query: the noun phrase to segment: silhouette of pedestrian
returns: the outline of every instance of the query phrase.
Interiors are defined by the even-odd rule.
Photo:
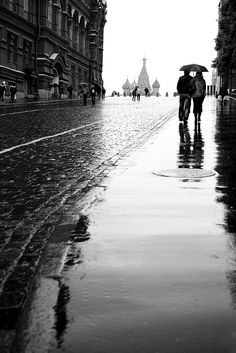
[[[141,88],[140,90],[139,86],[137,86],[137,92],[136,90],[137,96],[137,101],[140,101],[141,92]]]
[[[1,99],[3,103],[4,99],[4,98],[6,87],[5,81],[3,81],[0,86],[0,101]]]
[[[135,88],[132,92],[132,101],[136,101],[137,91],[137,87],[135,87]]]
[[[96,94],[95,87],[93,86],[91,86],[91,91],[90,92],[92,105],[95,105],[95,100]]]
[[[14,83],[13,82],[10,86],[10,96],[11,102],[14,102],[17,90],[16,88],[16,84]]]
[[[82,89],[83,101],[84,106],[88,105],[87,104],[88,89],[85,85]]]
[[[69,94],[68,97],[70,99],[72,99],[72,96],[73,88],[71,84],[67,89]]]
[[[206,94],[206,83],[203,77],[202,72],[196,72],[196,74],[192,81],[192,85],[196,88],[194,88],[194,93],[192,94],[193,102],[193,111],[195,119],[195,124],[201,120],[202,109],[202,105]]]
[[[150,90],[146,87],[144,90],[145,94],[145,97],[148,97],[149,91]]]
[[[102,98],[104,101],[105,98],[106,90],[103,86],[102,91]]]

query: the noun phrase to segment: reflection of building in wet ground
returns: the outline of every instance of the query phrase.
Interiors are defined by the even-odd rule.
[[[58,345],[58,347],[60,347],[64,340],[64,334],[66,333],[66,329],[68,324],[67,313],[66,306],[70,299],[69,287],[67,285],[59,283],[59,287],[60,287],[58,296],[57,301],[57,303],[54,308],[55,312],[55,321],[54,328],[56,331],[56,338]]]
[[[223,225],[229,235],[228,241],[234,257],[232,263],[232,269],[227,274],[227,278],[229,282],[229,287],[231,294],[233,307],[236,309],[236,269],[235,271],[236,263],[236,122],[235,118],[236,112],[236,104],[231,101],[231,104],[223,110],[219,107],[217,114],[216,129],[215,140],[218,152],[216,170],[219,174],[217,178],[217,184],[216,188],[219,196],[217,197],[218,202],[223,203],[225,207],[225,217]]]
[[[88,231],[89,221],[88,217],[85,215],[81,215],[78,220],[73,231],[70,235],[70,239],[71,243],[69,248],[67,254],[64,266],[63,271],[66,272],[72,267],[79,264],[83,263],[81,251],[80,242],[88,239],[89,235]],[[56,338],[58,347],[62,345],[69,321],[67,314],[67,309],[66,307],[70,300],[70,295],[69,286],[59,281],[59,291],[57,301],[57,303],[54,308],[55,314],[55,319],[54,328],[56,332],[54,337]]]
[[[202,168],[204,159],[204,149],[203,151],[204,142],[202,138],[201,127],[200,123],[194,126],[193,137],[193,143],[192,141],[188,125],[185,125],[181,123],[179,125],[179,131],[180,141],[179,145],[178,164],[180,168]]]

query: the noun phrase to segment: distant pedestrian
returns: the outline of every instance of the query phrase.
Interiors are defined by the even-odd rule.
[[[136,90],[137,96],[137,101],[140,101],[141,91],[141,90],[137,85],[137,92]]]
[[[203,102],[206,95],[206,82],[203,77],[202,72],[196,72],[196,74],[193,79],[192,82],[192,86],[195,88],[193,89],[194,93],[192,94],[193,102],[193,111],[195,119],[195,123],[196,123],[201,121],[202,107]]]
[[[86,106],[87,104],[88,89],[87,86],[84,86],[82,89],[83,101],[83,105]]]
[[[136,101],[137,92],[137,88],[136,86],[132,92],[132,101]]]
[[[102,98],[104,101],[105,98],[106,90],[103,86],[102,91]]]
[[[96,89],[95,89],[97,96],[100,101],[101,98],[101,93],[102,91],[100,86],[98,85],[96,85]]]
[[[95,87],[93,86],[91,86],[91,90],[90,93],[92,105],[95,105],[96,95]]]
[[[144,89],[145,95],[145,97],[148,97],[149,93],[149,89],[147,87]]]
[[[73,88],[71,84],[67,89],[68,93],[68,98],[71,99],[72,99],[72,96]]]
[[[6,85],[5,81],[3,81],[0,86],[0,99],[3,103],[4,99],[6,87]]]
[[[17,93],[16,84],[14,83],[12,83],[9,88],[10,90],[10,96],[11,102],[15,102],[14,101],[16,98],[16,91]]]

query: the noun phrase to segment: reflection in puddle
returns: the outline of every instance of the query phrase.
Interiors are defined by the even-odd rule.
[[[193,141],[191,137],[188,125],[185,125],[181,123],[179,125],[179,134],[180,138],[178,158],[178,168],[197,168],[202,169],[204,161],[204,141],[202,137],[201,124],[199,123],[194,125]]]
[[[69,288],[67,285],[63,284],[59,284],[60,287],[58,296],[57,303],[54,308],[55,312],[55,323],[54,328],[56,331],[56,335],[55,335],[57,342],[59,348],[62,344],[64,340],[64,336],[66,333],[66,331],[68,323],[66,306],[70,299],[70,295]]]
[[[218,195],[216,201],[224,204],[225,208],[224,228],[229,235],[228,239],[230,244],[229,249],[232,255],[228,256],[233,259],[230,263],[231,268],[227,273],[227,278],[232,301],[232,305],[233,309],[236,309],[236,147],[236,119],[235,121],[236,109],[235,104],[231,104],[223,108],[219,107],[217,114],[216,129],[215,140],[217,147],[217,152],[218,150],[216,169],[218,173],[216,189],[217,195]]]
[[[85,240],[89,239],[90,235],[88,232],[89,220],[87,216],[81,215],[79,219],[72,234],[70,242],[70,246],[68,250],[63,269],[64,274],[72,267],[80,265],[83,263],[83,258],[81,246],[77,243],[81,241],[80,238],[84,238],[82,239]],[[57,303],[54,308],[55,314],[55,319],[54,330],[56,331],[55,336],[57,343],[57,347],[60,348],[64,341],[64,337],[66,334],[69,322],[67,315],[67,305],[70,300],[70,293],[69,286],[59,281],[59,292],[57,300]]]

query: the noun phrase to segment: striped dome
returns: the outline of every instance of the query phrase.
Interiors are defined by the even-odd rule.
[[[158,81],[156,80],[158,79],[156,79],[152,86],[154,88],[160,88],[160,85]]]
[[[128,78],[124,84],[123,83],[122,89],[127,90],[131,89],[130,88],[130,84]]]

